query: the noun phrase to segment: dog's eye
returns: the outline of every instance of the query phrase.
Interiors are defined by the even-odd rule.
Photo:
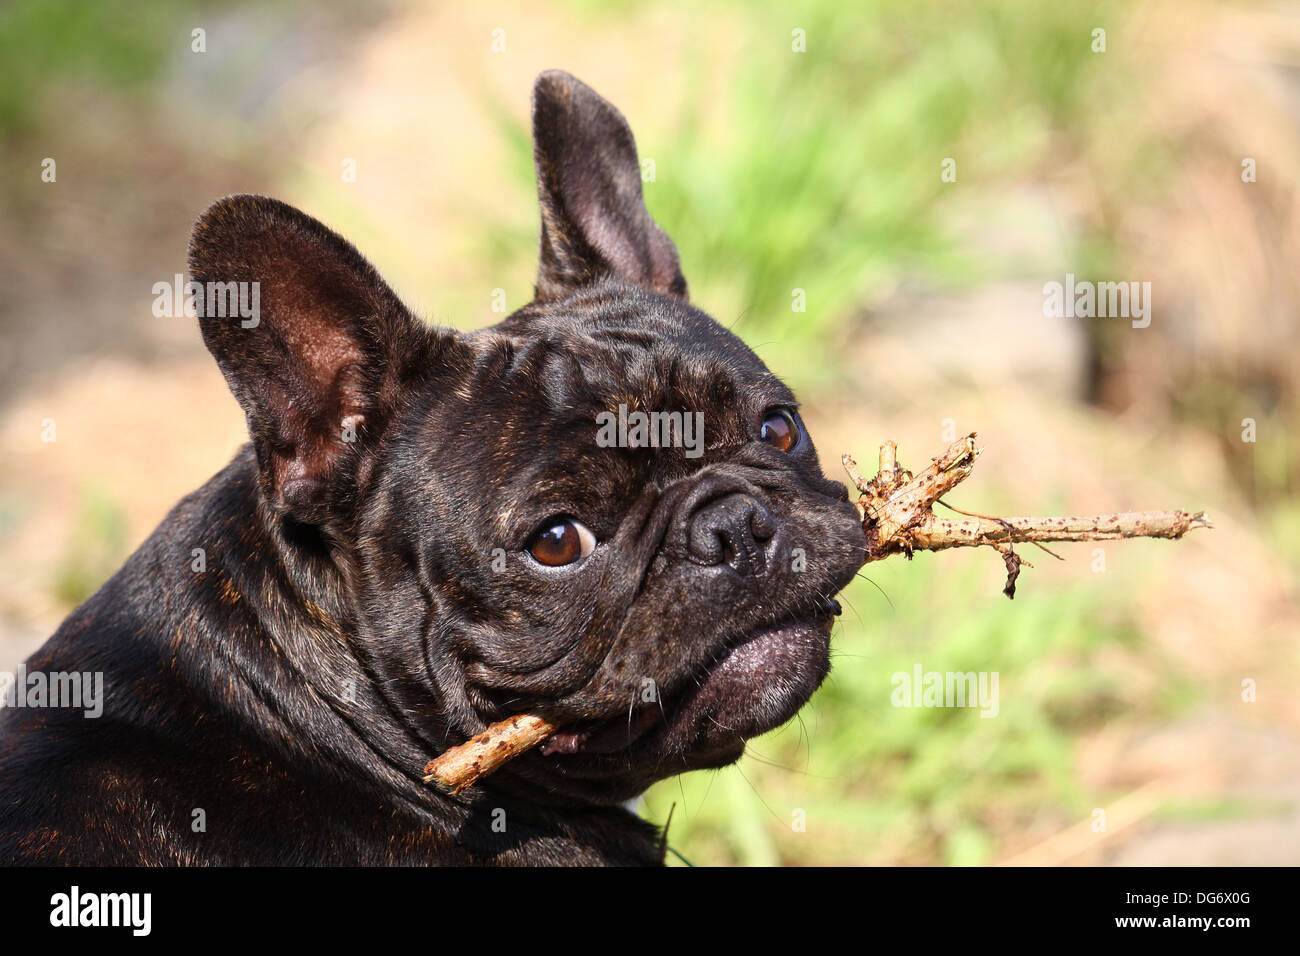
[[[562,566],[571,564],[591,554],[596,544],[595,536],[586,526],[572,518],[549,519],[530,539],[527,548],[532,557],[540,563],[549,566]]]
[[[799,443],[800,433],[797,421],[789,411],[782,409],[777,409],[769,414],[764,420],[761,426],[759,436],[760,441],[770,444],[783,452],[789,452]]]

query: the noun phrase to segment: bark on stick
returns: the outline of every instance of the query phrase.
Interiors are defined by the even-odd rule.
[[[503,764],[540,743],[556,731],[558,726],[539,716],[522,713],[491,725],[484,731],[463,744],[450,748],[425,766],[424,783],[432,783],[454,794],[459,794]]]

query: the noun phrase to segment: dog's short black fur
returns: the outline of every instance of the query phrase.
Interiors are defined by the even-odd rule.
[[[690,305],[675,248],[645,210],[634,138],[621,114],[578,80],[554,71],[538,78],[532,107],[542,222],[536,300],[491,329],[463,335],[416,320],[353,247],[313,219],[272,199],[239,195],[216,202],[195,225],[189,265],[197,282],[260,282],[261,321],[246,329],[238,318],[200,317],[202,335],[247,416],[252,443],[201,489],[184,499],[114,577],[71,616],[27,665],[29,672],[103,672],[106,703],[98,720],[68,708],[0,709],[0,861],[44,864],[661,863],[661,835],[622,806],[658,778],[735,761],[749,738],[790,719],[826,676],[833,595],[854,576],[865,542],[844,487],[824,477],[790,392],[736,336]],[[424,763],[498,719],[526,710],[563,720],[566,731],[457,798],[421,783]],[[702,454],[680,447],[603,447],[596,416],[619,407],[704,414]],[[539,530],[564,547],[582,537],[572,519],[591,530],[595,550],[559,567],[535,558]]]

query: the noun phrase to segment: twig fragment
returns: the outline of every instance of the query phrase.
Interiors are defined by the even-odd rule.
[[[852,481],[861,493],[857,506],[868,538],[866,564],[900,553],[910,556],[916,550],[939,551],[955,547],[992,546],[1003,552],[1009,574],[1005,593],[1012,598],[1022,560],[1009,548],[1016,543],[1041,544],[1054,541],[1092,541],[1139,537],[1179,538],[1194,528],[1212,527],[1205,512],[1190,513],[1182,510],[1125,512],[1086,516],[1044,517],[994,517],[960,510],[939,500],[969,476],[979,455],[974,433],[954,443],[917,476],[898,465],[894,442],[885,442],[880,448],[880,471],[874,479],[864,480],[851,456],[841,458]],[[936,501],[965,516],[962,520],[939,518],[931,510]]]
[[[1012,547],[1007,546],[1003,553],[1003,557],[1007,572],[1007,577],[1003,592],[1009,599],[1014,599],[1016,588],[1016,584],[1020,571],[1021,565],[1032,566],[1022,560]]]
[[[491,773],[503,764],[540,743],[559,729],[557,725],[537,715],[521,714],[490,725],[482,732],[459,746],[450,748],[429,762],[424,769],[424,782],[435,784],[454,795],[462,793],[482,777]]]

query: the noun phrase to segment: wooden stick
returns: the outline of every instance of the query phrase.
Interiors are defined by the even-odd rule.
[[[432,783],[453,794],[460,794],[482,777],[491,773],[503,764],[540,743],[558,730],[558,726],[539,716],[524,713],[490,725],[487,729],[463,744],[450,748],[428,763],[424,769],[424,783]]]
[[[962,520],[938,518],[932,506],[969,476],[980,453],[973,433],[953,444],[917,476],[899,466],[895,442],[885,442],[880,446],[878,476],[865,480],[850,455],[841,456],[843,463],[860,495],[857,506],[868,541],[864,564],[902,553],[910,557],[917,550],[939,551],[957,547],[991,546],[1001,552],[1008,571],[1005,593],[1012,598],[1021,566],[1030,566],[1014,552],[1014,544],[1056,541],[1090,541],[1140,537],[1179,538],[1193,528],[1212,527],[1204,512],[1148,511],[1065,517],[994,517],[969,514]],[[452,747],[426,765],[424,781],[455,795],[463,792],[503,764],[542,742],[560,727],[537,715],[523,714],[495,723],[462,745]]]
[[[1179,510],[1127,512],[1087,516],[1043,517],[994,517],[969,514],[962,520],[939,518],[933,512],[933,505],[970,475],[981,450],[976,446],[974,433],[952,444],[924,470],[915,476],[898,465],[894,442],[885,442],[880,449],[880,472],[870,482],[862,477],[850,455],[842,456],[843,465],[861,494],[857,504],[868,540],[865,563],[920,550],[938,551],[956,547],[990,546],[1007,553],[1014,544],[1060,541],[1090,541],[1140,537],[1179,538],[1192,529],[1213,526],[1204,512],[1191,513]],[[1014,589],[1009,583],[1007,594],[1013,597]]]
[[[1000,543],[1111,540],[1123,538],[1146,537],[1176,539],[1194,528],[1213,527],[1204,512],[1192,514],[1180,510],[1112,513],[1108,515],[1061,517],[1009,517],[994,519],[973,518],[957,521],[931,516],[909,533],[917,549],[935,551],[964,546],[994,546]]]

